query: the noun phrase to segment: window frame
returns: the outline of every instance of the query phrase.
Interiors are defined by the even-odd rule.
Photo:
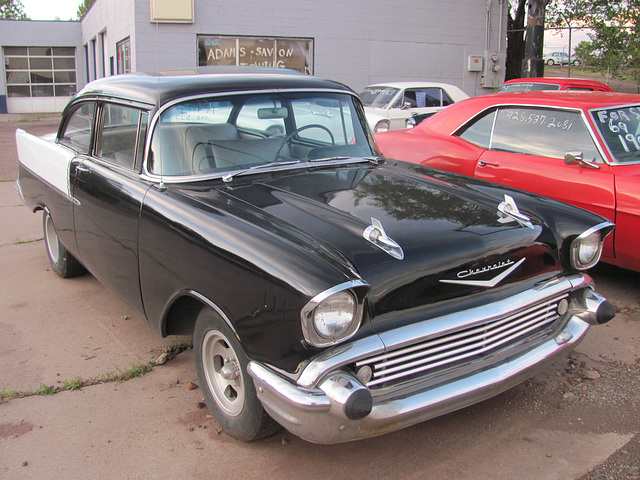
[[[73,96],[77,91],[77,72],[76,47],[52,46],[37,47],[33,46],[16,47],[6,46],[2,48],[5,61],[4,75],[7,94],[10,98],[40,98],[44,97],[65,98]],[[68,62],[73,61],[73,68],[56,68],[56,60],[64,59]],[[64,73],[69,74],[75,81],[66,81],[56,82],[56,73]],[[24,65],[10,66],[12,60],[16,61],[20,59],[24,60]],[[44,60],[48,60],[49,66],[37,65]],[[22,74],[18,80],[10,78],[16,74]],[[20,91],[24,92],[16,96],[11,93]],[[41,79],[48,79],[50,74],[50,81],[37,81]],[[62,92],[69,93],[57,95],[56,92]],[[20,48],[25,50],[20,52]]]
[[[131,73],[131,41],[130,36],[128,36],[116,43],[117,70],[117,74]]]
[[[464,141],[490,151],[525,155],[540,156],[547,158],[564,158],[533,153],[513,152],[500,149],[496,149],[494,143],[499,114],[501,110],[511,109],[530,110],[536,109],[554,112],[566,112],[575,114],[581,120],[587,134],[590,138],[595,151],[600,157],[595,159],[594,162],[600,164],[609,164],[608,158],[598,140],[598,136],[592,127],[585,112],[579,108],[571,108],[555,107],[551,105],[511,104],[501,104],[490,106],[479,112],[452,133],[451,135],[459,138]],[[482,119],[493,114],[493,121],[490,134],[488,146],[479,144],[462,137],[463,134],[472,126]]]
[[[144,139],[140,138],[145,132],[143,118],[148,118],[148,112],[126,103],[101,101],[103,102],[98,102],[98,112],[96,116],[94,139],[91,156],[111,166],[139,172],[142,161],[141,157],[140,146],[142,141],[142,148],[144,148]],[[133,142],[133,153],[131,165],[125,165],[104,156],[101,150],[103,138],[105,118],[108,106],[116,106],[122,108],[133,110],[138,112],[138,118],[135,130],[135,138]]]
[[[57,143],[71,149],[79,155],[90,155],[93,150],[93,146],[95,135],[96,120],[98,113],[98,103],[94,100],[88,100],[86,101],[78,102],[66,116],[64,122],[61,126],[56,141]],[[93,105],[93,117],[91,121],[89,142],[87,151],[78,148],[82,145],[69,141],[65,140],[65,134],[72,118],[74,117],[75,113],[87,105]]]

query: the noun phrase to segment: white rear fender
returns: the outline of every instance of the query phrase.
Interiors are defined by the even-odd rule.
[[[47,139],[30,134],[20,129],[16,129],[16,140],[19,162],[25,167],[65,195],[70,197],[69,172],[71,162],[76,155],[73,151],[53,142],[53,136],[47,136]]]

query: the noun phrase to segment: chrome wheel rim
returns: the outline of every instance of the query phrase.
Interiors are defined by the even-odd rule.
[[[45,238],[48,252],[51,259],[53,263],[57,263],[59,259],[59,254],[60,254],[58,241],[57,234],[50,215],[47,214],[45,222]]]
[[[208,386],[217,404],[223,412],[230,416],[237,416],[243,411],[245,394],[243,372],[238,357],[225,336],[216,330],[212,330],[205,335],[202,345],[202,358],[203,368]]]

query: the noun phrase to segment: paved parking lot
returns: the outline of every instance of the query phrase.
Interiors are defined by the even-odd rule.
[[[13,185],[18,170],[13,135],[16,127],[39,135],[57,129],[58,115],[30,116],[0,115],[0,378],[0,393],[9,399],[0,404],[0,479],[40,478],[110,478],[323,479],[339,478],[398,479],[640,479],[640,273],[606,267],[593,272],[599,291],[610,299],[619,313],[610,324],[594,328],[572,356],[539,375],[501,395],[474,406],[386,436],[343,445],[312,445],[284,431],[266,439],[246,445],[222,433],[201,403],[201,391],[188,383],[197,383],[190,349],[144,375],[120,382],[108,381],[114,376],[155,360],[164,349],[185,339],[160,339],[127,307],[89,275],[70,280],[59,279],[50,269],[42,241],[41,216],[32,214],[21,204]],[[90,380],[94,385],[71,389],[78,380]],[[59,393],[45,395],[48,387],[67,388]]]

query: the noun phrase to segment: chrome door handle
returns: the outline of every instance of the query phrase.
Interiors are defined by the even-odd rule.
[[[497,167],[499,166],[499,164],[494,162],[490,162],[482,160],[479,160],[478,163],[479,166],[483,167],[489,165]]]

